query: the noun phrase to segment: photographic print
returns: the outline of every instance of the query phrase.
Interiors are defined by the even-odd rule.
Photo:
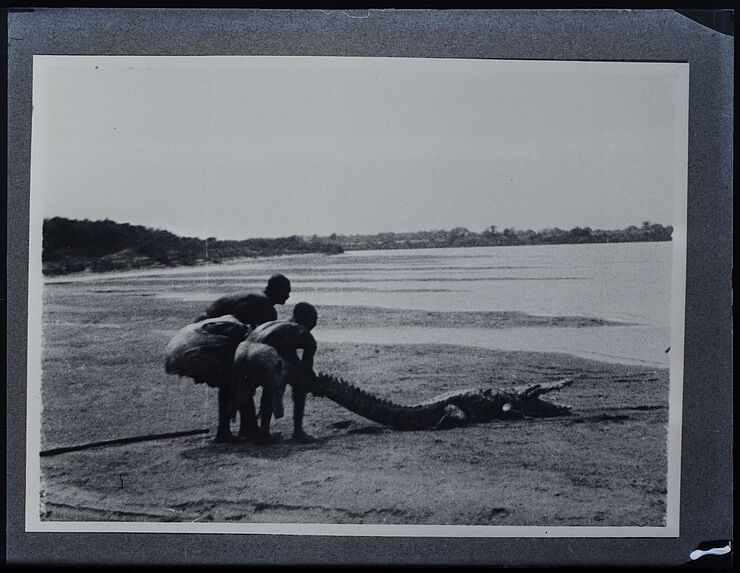
[[[26,530],[478,537],[673,537],[678,536],[687,210],[688,64],[671,62],[600,62],[484,59],[293,56],[106,56],[36,55],[33,62]]]

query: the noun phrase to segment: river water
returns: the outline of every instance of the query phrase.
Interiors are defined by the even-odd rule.
[[[446,311],[519,311],[538,316],[576,316],[605,319],[620,324],[589,327],[523,327],[502,329],[468,328],[394,328],[317,330],[318,340],[384,343],[439,342],[499,349],[562,352],[611,362],[668,367],[671,336],[671,299],[672,247],[670,243],[623,243],[611,244],[351,252],[346,266],[333,261],[329,268],[316,268],[314,277],[301,277],[300,297],[319,304],[365,305],[394,308]]]
[[[581,327],[548,326],[505,328],[397,328],[315,328],[317,341],[388,343],[447,343],[497,349],[561,352],[612,362],[668,367],[671,341],[672,243],[634,243],[357,251],[334,256],[318,255],[267,257],[218,265],[121,273],[122,278],[134,275],[160,286],[160,296],[207,302],[226,292],[263,288],[265,279],[274,272],[286,273],[294,286],[289,303],[305,300],[317,305],[363,306],[434,311],[518,311],[539,316],[574,316],[604,319],[617,324]]]

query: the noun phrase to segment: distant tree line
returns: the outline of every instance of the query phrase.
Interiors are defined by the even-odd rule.
[[[282,238],[258,238],[242,240],[218,240],[213,237],[205,239],[178,236],[168,231],[116,222],[107,219],[100,221],[76,220],[59,217],[44,220],[42,258],[43,272],[48,275],[63,274],[88,270],[96,272],[163,266],[193,265],[204,262],[216,263],[229,258],[316,252],[331,254],[343,252],[340,245],[316,239],[308,240],[296,235]]]
[[[565,244],[670,241],[673,227],[645,221],[641,227],[633,226],[618,230],[595,230],[588,227],[576,227],[569,230],[553,228],[538,231],[507,228],[500,232],[494,224],[478,234],[462,226],[448,231],[444,230],[356,235],[302,236],[295,235],[279,238],[255,238],[240,240],[219,240],[214,237],[204,239],[178,236],[168,231],[116,222],[106,219],[101,221],[77,220],[55,217],[44,221],[42,261],[44,274],[55,275],[88,270],[94,272],[163,266],[193,265],[205,262],[217,263],[227,259],[288,254],[313,253],[337,254],[351,250],[451,247],[506,246],[548,244]]]
[[[617,230],[603,230],[586,227],[576,227],[569,230],[557,228],[549,228],[538,231],[504,228],[501,232],[494,224],[478,234],[464,227],[458,227],[448,231],[443,230],[396,233],[391,232],[366,235],[330,235],[328,241],[339,245],[345,250],[452,247],[505,246],[551,244],[566,244],[671,241],[673,227],[645,221],[641,227],[633,226]]]

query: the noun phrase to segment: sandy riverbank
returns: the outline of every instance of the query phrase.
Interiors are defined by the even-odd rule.
[[[574,407],[570,417],[503,421],[444,431],[401,432],[376,425],[325,399],[309,397],[305,428],[319,440],[311,445],[290,443],[291,404],[286,394],[286,416],[272,427],[284,437],[274,446],[214,444],[216,391],[164,373],[160,353],[174,330],[192,318],[192,304],[174,301],[164,305],[147,293],[93,292],[58,284],[46,292],[42,430],[41,449],[128,436],[204,428],[208,434],[92,449],[41,458],[43,520],[160,521],[262,523],[662,526],[666,500],[666,432],[668,397],[668,370],[606,364],[559,354],[495,351],[447,345],[323,344],[317,356],[316,369],[336,374],[384,397],[411,404],[455,388],[512,386],[572,377],[575,383],[552,397]],[[453,324],[466,317],[429,316],[429,322]],[[323,324],[337,325],[338,313],[326,310]],[[368,309],[355,309],[355,318],[368,315]]]

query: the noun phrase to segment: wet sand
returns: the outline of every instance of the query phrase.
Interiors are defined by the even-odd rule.
[[[323,398],[308,397],[304,429],[319,440],[306,446],[290,442],[292,406],[287,391],[285,417],[272,425],[283,436],[275,445],[214,444],[217,391],[164,373],[162,350],[172,334],[201,310],[197,303],[157,298],[151,291],[134,288],[98,293],[89,284],[56,284],[45,290],[41,450],[121,437],[207,428],[206,434],[90,449],[40,458],[42,477],[42,521],[220,522],[243,523],[528,525],[533,526],[663,526],[666,506],[666,426],[668,418],[668,370],[603,363],[561,354],[503,351],[438,344],[399,345],[328,343],[319,346],[315,370],[334,374],[399,403],[416,403],[450,390],[475,387],[509,387],[570,377],[574,384],[549,396],[573,407],[571,415],[557,418],[501,421],[442,431],[395,431],[364,419]],[[391,322],[451,327],[471,318],[462,313],[400,313],[362,308],[321,308],[318,329],[340,327],[350,315],[353,327]],[[552,320],[553,324],[578,326],[579,317],[531,317],[514,313],[492,313],[502,328]],[[282,318],[289,316],[289,307],[277,307]]]

